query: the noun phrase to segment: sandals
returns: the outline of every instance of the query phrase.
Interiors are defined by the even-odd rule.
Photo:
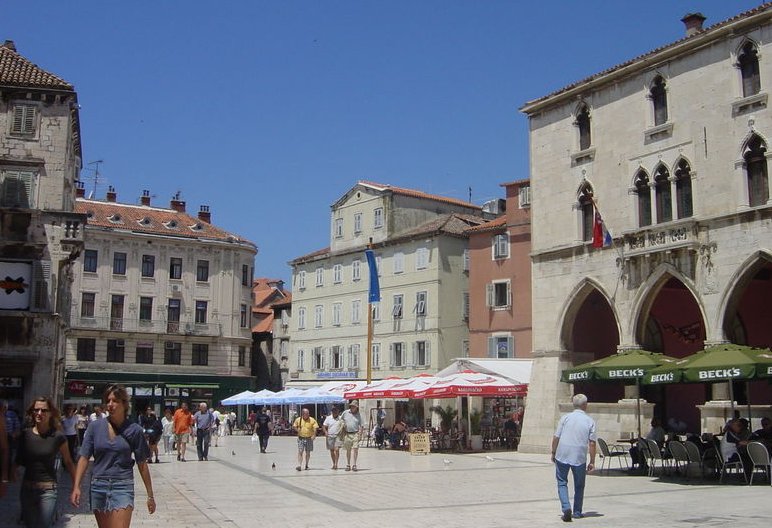
[[[357,472],[358,470],[356,465],[352,466],[352,471]]]
[[[351,471],[352,469],[353,468],[349,465],[347,465],[345,470],[347,471]]]

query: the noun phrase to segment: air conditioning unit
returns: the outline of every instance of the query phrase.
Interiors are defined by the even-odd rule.
[[[177,284],[172,284],[170,288],[172,294],[180,294],[182,290],[182,289],[181,285]]]

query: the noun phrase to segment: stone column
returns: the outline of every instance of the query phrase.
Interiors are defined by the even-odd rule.
[[[714,383],[711,388],[712,398],[713,401],[729,401],[729,387],[728,382],[722,382],[720,383]]]
[[[558,351],[534,351],[534,358],[529,386],[522,431],[518,451],[529,453],[549,453],[556,426],[561,414],[559,410],[559,404],[569,402],[572,395],[572,385],[560,382],[560,375],[562,370],[570,366],[567,355]]]

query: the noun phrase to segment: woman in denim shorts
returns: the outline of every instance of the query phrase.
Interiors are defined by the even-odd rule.
[[[107,418],[90,423],[86,431],[77,466],[71,501],[74,506],[79,507],[81,495],[80,484],[88,466],[90,457],[94,456],[94,462],[90,492],[90,504],[100,528],[122,527],[130,525],[134,504],[134,492],[133,467],[135,462],[147,492],[147,506],[149,513],[153,514],[156,508],[148,464],[150,457],[150,451],[141,426],[127,421],[128,405],[128,395],[124,387],[117,385],[109,385],[102,398],[107,411]]]

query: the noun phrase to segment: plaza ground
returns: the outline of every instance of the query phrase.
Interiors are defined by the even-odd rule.
[[[345,525],[397,527],[494,527],[562,525],[552,465],[547,456],[504,452],[460,454],[437,453],[413,456],[405,452],[365,448],[360,451],[359,472],[333,471],[322,439],[317,439],[309,470],[297,472],[294,437],[272,437],[267,454],[262,455],[247,435],[221,438],[218,447],[212,447],[208,462],[197,462],[194,447],[183,464],[174,457],[161,455],[163,463],[150,465],[158,511],[151,517],[144,508],[146,494],[137,478],[137,498],[133,526],[199,527],[203,525],[223,527],[337,527]],[[683,479],[633,476],[617,471],[601,475],[597,472],[588,477],[585,499],[586,518],[574,520],[574,525],[619,527],[656,526],[702,527],[735,524],[745,528],[769,525],[772,488],[765,479],[752,486]],[[17,527],[19,485],[12,485],[6,497],[0,500],[0,528]],[[94,516],[87,511],[76,511],[64,503],[56,527],[96,527]],[[64,483],[59,495],[69,496],[69,482]]]

